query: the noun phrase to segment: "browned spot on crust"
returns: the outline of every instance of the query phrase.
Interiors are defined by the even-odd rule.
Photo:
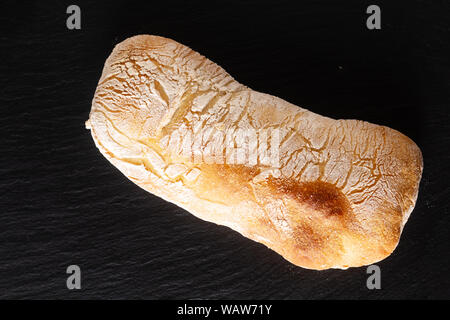
[[[242,184],[242,180],[250,180],[259,173],[259,169],[255,168],[249,168],[242,165],[234,165],[234,166],[223,164],[224,165],[212,164],[202,164],[200,168],[202,172],[201,178],[196,183],[195,190],[204,196],[203,197],[211,201],[218,202],[224,202],[223,195],[226,194],[232,194],[232,196],[224,201],[229,205],[233,203],[236,204],[242,201],[246,201],[250,198],[251,199],[253,195],[250,185],[246,184]]]
[[[294,228],[294,239],[296,240],[296,244],[297,248],[303,252],[315,251],[320,251],[324,246],[324,240],[323,236],[314,231],[314,229],[308,224],[304,223],[300,223],[299,225]]]
[[[312,209],[312,211],[319,213],[327,217],[331,217],[335,216],[339,217],[347,215],[350,210],[350,205],[346,197],[338,188],[331,184],[321,181],[295,183],[288,180],[278,179],[271,179],[270,184],[279,192],[287,196]]]

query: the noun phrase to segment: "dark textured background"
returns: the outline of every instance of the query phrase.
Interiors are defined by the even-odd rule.
[[[365,27],[367,1],[242,1],[205,3],[164,1],[124,2],[70,1],[0,2],[0,71],[0,136],[2,154],[0,161],[0,298],[279,298],[283,299],[360,298],[450,298],[449,207],[450,154],[449,147],[450,3],[446,1],[373,1],[382,8],[382,30],[370,31]],[[141,190],[123,176],[100,155],[84,125],[104,62],[115,44],[130,36],[143,33],[166,36],[191,47],[222,66],[240,82],[256,90],[272,94],[320,114],[336,118],[356,118],[395,128],[412,138],[423,150],[425,167],[418,201],[395,252],[379,264],[382,271],[382,291],[366,290],[366,269],[312,271],[293,266],[275,253],[227,228],[202,221],[175,206]],[[66,266],[77,263],[82,269],[82,291],[66,290]],[[78,3],[82,12],[82,30],[66,29],[66,7]]]

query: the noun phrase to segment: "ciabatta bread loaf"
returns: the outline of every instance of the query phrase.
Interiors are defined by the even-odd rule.
[[[403,228],[416,202],[423,164],[420,150],[412,140],[393,129],[356,120],[336,120],[319,115],[273,96],[254,91],[236,81],[218,65],[178,42],[158,36],[140,35],[128,39],[117,45],[106,62],[93,100],[91,113],[87,125],[100,152],[128,178],[144,189],[187,210],[199,218],[232,228],[245,236],[271,248],[296,265],[312,269],[345,268],[371,264],[388,256],[397,245]]]

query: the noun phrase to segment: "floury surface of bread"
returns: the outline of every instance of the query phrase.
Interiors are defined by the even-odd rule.
[[[173,40],[157,36],[139,35],[125,40],[116,46],[106,62],[93,100],[90,117],[86,124],[100,152],[128,178],[144,189],[187,210],[199,218],[229,227],[277,252],[290,262],[309,269],[347,268],[371,264],[387,257],[397,246],[402,230],[416,202],[423,165],[421,151],[412,140],[393,129],[356,120],[336,120],[318,115],[273,96],[254,91],[236,81],[222,68],[193,50]],[[225,145],[204,134],[202,139],[187,140],[192,154],[179,151],[180,143],[174,143],[175,138],[195,137],[197,128],[228,132],[232,145],[240,139],[239,132],[250,132],[259,139],[264,132],[278,132],[267,140],[267,149],[276,145],[277,165],[260,157],[246,162],[216,161],[218,152],[228,155]],[[245,155],[251,156],[250,140],[244,140],[249,150]]]

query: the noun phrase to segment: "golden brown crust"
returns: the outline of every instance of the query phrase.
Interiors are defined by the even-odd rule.
[[[415,204],[423,166],[421,151],[410,139],[393,129],[355,120],[335,120],[321,116],[272,96],[254,91],[240,84],[216,64],[188,48],[172,40],[155,36],[142,35],[130,38],[116,46],[106,63],[94,97],[88,125],[96,144],[105,157],[128,177],[142,188],[184,208],[202,219],[230,227],[246,236],[271,248],[296,265],[312,269],[345,268],[370,264],[385,258],[395,249],[404,225]],[[181,137],[194,132],[198,126],[236,132],[242,130],[279,129],[279,167],[260,163],[254,164],[223,164],[212,161],[214,154],[209,148],[215,144],[212,138],[201,140],[200,144],[192,143],[192,155],[181,154],[174,143],[174,133],[181,132]]]

